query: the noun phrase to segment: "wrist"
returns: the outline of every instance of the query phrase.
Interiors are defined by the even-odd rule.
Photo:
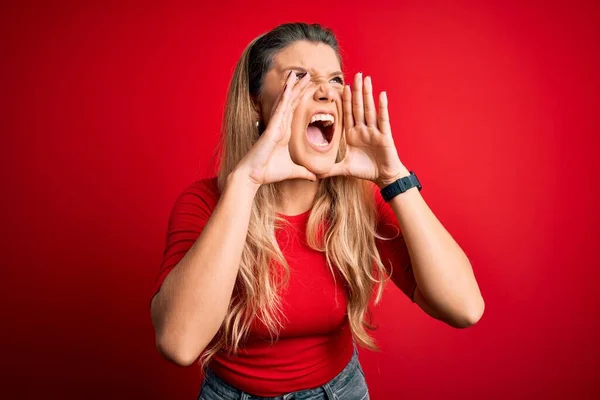
[[[242,169],[235,168],[227,177],[226,182],[226,187],[235,187],[237,191],[241,191],[253,196],[255,195],[261,185],[262,184],[257,183],[251,178],[250,174]]]
[[[399,179],[410,175],[410,171],[406,168],[403,165],[402,167],[398,169],[395,173],[378,178],[376,182],[375,183],[380,187],[378,188],[382,189],[387,186]]]

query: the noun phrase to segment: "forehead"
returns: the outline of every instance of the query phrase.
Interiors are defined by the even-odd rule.
[[[329,74],[333,72],[342,70],[337,55],[333,48],[326,44],[322,43],[314,43],[307,41],[297,41],[278,52],[273,59],[273,69],[283,71],[292,67],[301,67],[307,70],[312,74]]]

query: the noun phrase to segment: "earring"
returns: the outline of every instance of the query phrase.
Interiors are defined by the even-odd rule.
[[[258,129],[260,125],[259,120],[256,120],[255,122],[255,126],[257,130],[258,130]]]

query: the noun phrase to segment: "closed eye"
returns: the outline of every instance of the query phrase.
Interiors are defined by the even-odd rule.
[[[339,76],[332,78],[332,82],[333,81],[341,85],[345,84],[344,83],[343,77]],[[300,72],[296,72],[296,76],[297,80],[299,80],[303,78],[306,74],[306,72],[302,72],[298,71]]]

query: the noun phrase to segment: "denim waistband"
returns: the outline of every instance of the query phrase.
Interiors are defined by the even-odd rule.
[[[358,351],[355,343],[354,346],[354,351],[350,360],[341,372],[328,382],[318,387],[314,388],[287,393],[279,396],[271,397],[263,397],[250,394],[243,391],[232,386],[217,376],[210,368],[206,368],[205,378],[202,387],[209,385],[211,390],[217,393],[224,400],[255,400],[284,400],[296,398],[309,398],[313,395],[316,396],[325,393],[325,399],[333,400],[339,398],[333,394],[337,389],[342,387],[349,382],[360,367],[358,357]]]

